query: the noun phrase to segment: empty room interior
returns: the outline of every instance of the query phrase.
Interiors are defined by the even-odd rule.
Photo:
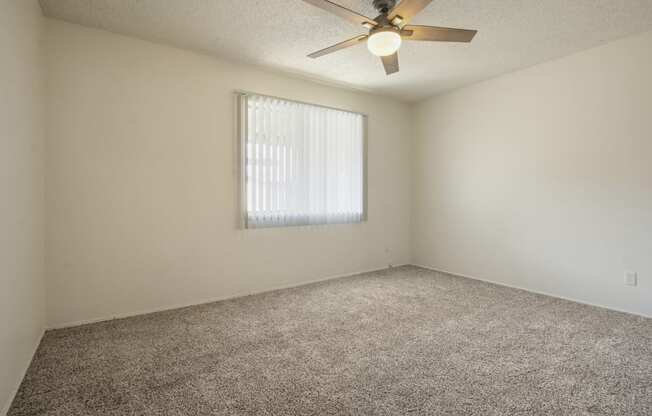
[[[0,416],[375,415],[652,415],[652,0],[0,0]]]

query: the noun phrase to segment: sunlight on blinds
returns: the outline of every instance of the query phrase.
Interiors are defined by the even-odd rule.
[[[246,204],[245,223],[248,228],[317,224],[361,222],[364,216],[364,116],[360,114],[258,95],[244,95],[246,114],[244,145],[245,157],[245,190]]]

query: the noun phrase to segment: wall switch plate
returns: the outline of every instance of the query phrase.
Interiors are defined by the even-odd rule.
[[[635,272],[625,272],[624,283],[629,286],[637,286],[637,273]]]

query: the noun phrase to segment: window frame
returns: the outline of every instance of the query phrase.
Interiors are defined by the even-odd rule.
[[[291,227],[320,227],[332,225],[353,225],[366,223],[368,219],[368,114],[335,107],[276,96],[241,90],[236,90],[235,94],[236,150],[237,188],[238,192],[237,222],[238,228],[246,230],[259,229],[281,229]],[[248,223],[247,207],[246,170],[246,144],[248,133],[248,114],[246,97],[251,95],[264,97],[328,109],[351,113],[362,116],[362,142],[363,146],[362,153],[362,215],[360,221],[340,223],[306,224],[288,224],[272,227],[250,227]]]

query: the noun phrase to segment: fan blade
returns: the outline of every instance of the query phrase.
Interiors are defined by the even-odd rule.
[[[403,24],[404,24],[413,17],[425,8],[429,4],[433,1],[431,0],[401,0],[388,14],[388,18],[391,23],[397,16],[401,18]]]
[[[394,54],[386,56],[381,57],[382,62],[386,73],[388,75],[390,75],[399,71],[398,53],[394,53]]]
[[[355,24],[364,26],[369,28],[377,26],[377,22],[365,16],[359,14],[349,9],[327,0],[302,0],[305,2],[336,15]]]
[[[424,41],[460,42],[471,42],[477,32],[476,30],[471,30],[439,27],[411,25],[406,25],[401,32],[402,37],[407,40]]]
[[[308,55],[308,57],[313,58],[317,58],[340,50],[349,47],[356,45],[364,41],[368,38],[368,35],[359,35],[359,36],[342,42],[321,50],[315,52]]]

